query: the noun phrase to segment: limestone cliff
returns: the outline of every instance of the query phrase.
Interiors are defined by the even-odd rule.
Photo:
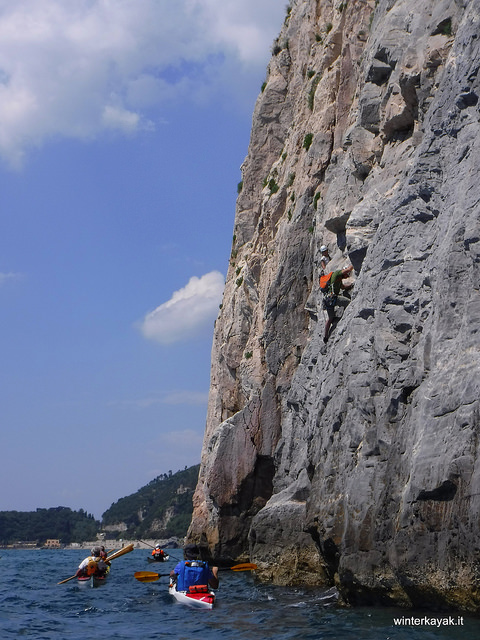
[[[208,416],[190,538],[207,543],[215,557],[251,557],[261,568],[260,576],[278,583],[336,584],[347,603],[441,604],[476,611],[480,610],[480,513],[479,396],[480,125],[479,121],[480,1],[467,0],[293,0],[273,49],[266,80],[255,108],[248,155],[242,167],[243,185],[238,199],[230,263],[222,308],[215,328]],[[331,252],[330,270],[354,264],[353,298],[324,345],[325,317],[319,290],[320,246],[326,244]]]

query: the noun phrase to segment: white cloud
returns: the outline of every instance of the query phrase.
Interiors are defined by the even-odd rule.
[[[136,113],[129,111],[125,109],[111,106],[105,106],[102,119],[106,127],[123,131],[125,133],[133,133],[139,128],[140,116]]]
[[[273,39],[277,36],[281,22],[279,19],[285,15],[285,8],[287,3],[256,0],[197,0],[192,3],[199,8],[199,12],[203,20],[203,27],[206,31],[210,40],[220,44],[223,48],[234,50],[242,63],[251,63],[256,64],[258,60],[264,61],[266,50],[270,49]]]
[[[147,409],[153,406],[160,405],[179,405],[206,406],[208,403],[208,392],[203,392],[187,390],[171,391],[164,394],[153,394],[143,398],[132,400],[124,400],[109,403],[109,406],[116,406],[133,407],[137,409]]]
[[[203,392],[185,391],[176,391],[178,392],[173,392],[165,396],[162,401],[164,404],[177,405],[207,405],[208,401],[208,392],[202,393]]]
[[[21,279],[23,277],[22,274],[18,273],[9,272],[7,273],[0,273],[0,286],[1,286],[8,281]]]
[[[151,120],[162,121],[157,111],[163,102],[211,93],[215,82],[231,83],[223,87],[224,92],[232,91],[253,69],[264,69],[272,41],[278,33],[285,10],[284,3],[275,0],[103,0],[0,0],[0,154],[12,165],[20,166],[27,151],[56,136],[87,139],[100,135],[104,130],[113,128],[128,134],[154,127]],[[233,64],[238,72],[229,76],[226,72]],[[148,116],[141,110],[151,110]]]
[[[167,344],[187,340],[200,334],[208,326],[213,326],[213,322],[217,315],[224,288],[224,277],[219,271],[213,271],[201,277],[192,277],[185,287],[173,293],[172,298],[146,315],[140,326],[143,335],[162,344]]]

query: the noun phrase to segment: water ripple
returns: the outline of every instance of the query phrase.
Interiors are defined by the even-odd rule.
[[[104,640],[155,640],[162,638],[181,640],[257,640],[477,640],[480,636],[480,621],[466,617],[464,627],[434,629],[393,626],[393,618],[405,613],[386,609],[341,609],[336,605],[336,590],[292,589],[257,584],[252,576],[246,573],[224,572],[218,592],[216,607],[211,611],[193,610],[174,602],[167,590],[167,579],[161,579],[157,583],[141,584],[132,577],[135,571],[145,569],[148,552],[137,550],[112,562],[112,571],[107,584],[97,589],[77,585],[74,580],[60,586],[56,583],[72,574],[85,553],[81,551],[7,551],[2,554],[2,580],[0,584],[0,639],[6,640],[85,640],[98,637]]]

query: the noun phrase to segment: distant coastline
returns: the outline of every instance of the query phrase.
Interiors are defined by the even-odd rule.
[[[0,546],[1,549],[8,550],[56,551],[60,550],[77,550],[81,549],[88,550],[92,549],[94,546],[103,545],[108,552],[118,550],[130,544],[134,543],[134,549],[151,549],[159,543],[162,548],[169,549],[177,549],[183,547],[184,539],[172,537],[168,539],[127,540],[103,539],[78,543],[73,543],[66,545],[61,545],[57,548],[39,546],[35,543],[25,543],[19,542],[15,544]]]

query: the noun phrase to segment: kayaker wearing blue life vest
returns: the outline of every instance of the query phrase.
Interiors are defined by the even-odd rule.
[[[218,567],[209,567],[208,563],[200,559],[201,555],[200,550],[196,544],[187,544],[184,549],[184,556],[185,560],[178,563],[170,573],[171,578],[176,581],[176,587],[177,591],[187,591],[190,586],[199,585],[208,585],[213,588],[218,588],[219,583],[218,576]]]

